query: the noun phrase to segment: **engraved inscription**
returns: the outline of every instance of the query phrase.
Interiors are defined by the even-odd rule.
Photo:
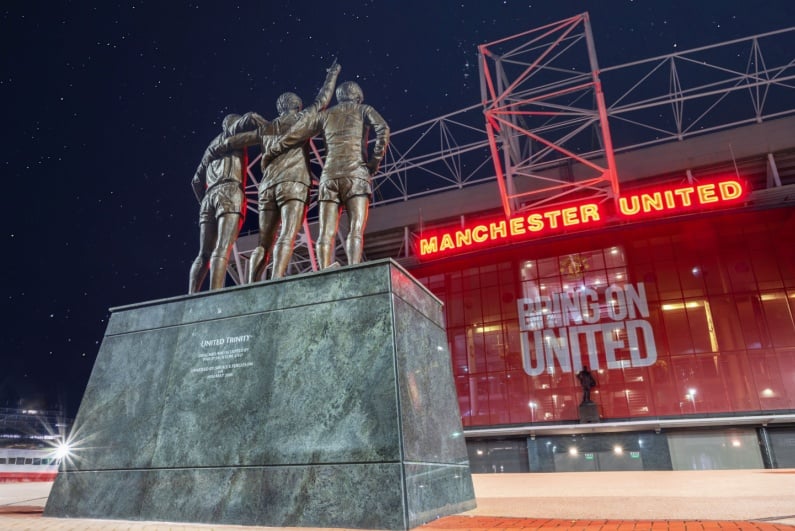
[[[248,345],[253,337],[250,333],[242,335],[201,339],[199,343],[200,350],[197,354],[197,366],[191,369],[191,373],[206,379],[223,379],[232,377],[238,369],[253,367],[255,362],[245,359],[250,349]]]

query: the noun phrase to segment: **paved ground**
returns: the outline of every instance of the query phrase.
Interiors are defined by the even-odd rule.
[[[729,531],[734,530],[795,531],[795,470],[772,470],[643,472],[602,472],[547,474],[486,474],[473,476],[478,507],[465,513],[440,519],[423,526],[421,530],[524,531],[548,531],[564,529],[579,531]],[[32,530],[37,531],[155,531],[216,530],[273,531],[278,528],[119,521],[52,519],[41,515],[51,483],[29,483],[24,484],[0,484],[0,531]]]

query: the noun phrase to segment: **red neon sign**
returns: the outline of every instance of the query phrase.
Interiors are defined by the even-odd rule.
[[[734,179],[727,179],[713,182],[674,187],[660,188],[620,196],[617,201],[618,213],[622,218],[663,213],[669,213],[724,205],[742,200],[748,192],[742,182]]]
[[[418,256],[423,257],[489,246],[498,245],[507,241],[522,240],[541,235],[545,235],[577,226],[590,225],[600,222],[604,217],[599,203],[585,203],[579,205],[560,208],[552,208],[510,218],[501,218],[477,222],[463,228],[441,230],[423,237],[420,241]]]
[[[421,258],[439,257],[548,235],[568,230],[592,228],[605,221],[611,214],[626,219],[695,211],[735,203],[744,199],[748,192],[747,185],[736,179],[725,179],[683,186],[661,187],[635,192],[620,196],[616,203],[617,212],[612,212],[606,204],[591,202],[577,205],[546,209],[508,218],[503,217],[476,221],[465,227],[441,229],[425,233],[418,243],[417,256]]]

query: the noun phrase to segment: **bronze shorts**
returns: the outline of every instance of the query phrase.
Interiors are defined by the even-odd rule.
[[[370,196],[372,192],[370,181],[365,179],[357,178],[344,177],[342,178],[330,179],[322,180],[319,185],[318,196],[318,201],[328,201],[343,204],[350,198],[358,196]]]
[[[210,188],[201,203],[199,218],[199,223],[205,223],[216,220],[223,215],[228,214],[243,214],[246,202],[244,193],[239,184],[235,182],[225,182]]]
[[[259,193],[258,200],[259,210],[278,210],[287,202],[293,200],[297,200],[307,204],[309,197],[309,187],[304,183],[289,181],[285,181],[269,187]]]

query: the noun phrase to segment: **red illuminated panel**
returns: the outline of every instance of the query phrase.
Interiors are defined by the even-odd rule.
[[[696,183],[680,186],[651,189],[620,196],[617,200],[618,215],[627,218],[641,216],[673,214],[689,211],[722,206],[735,203],[744,199],[748,191],[746,186],[740,181],[736,179],[726,179],[710,182]]]

